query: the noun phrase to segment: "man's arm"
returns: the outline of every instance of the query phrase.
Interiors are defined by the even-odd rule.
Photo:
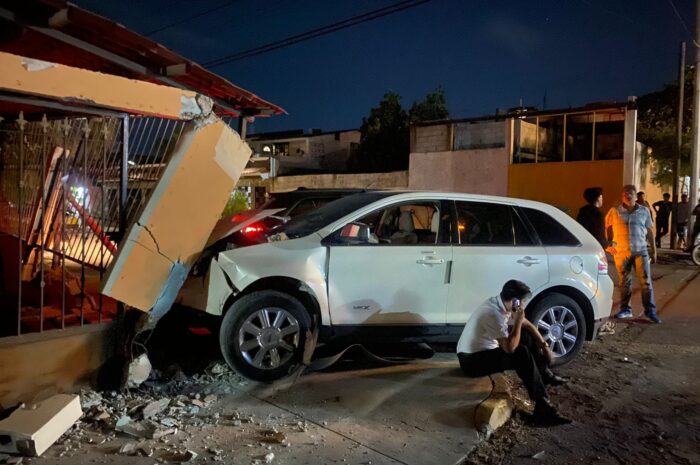
[[[616,253],[615,249],[616,243],[614,240],[613,217],[615,215],[614,208],[611,208],[608,212],[605,217],[605,230],[607,238],[608,244],[608,249],[607,249],[610,253],[614,254]]]
[[[646,237],[648,242],[650,246],[651,252],[650,260],[652,264],[656,262],[657,258],[657,254],[656,245],[653,229],[652,228],[648,228]]]
[[[538,347],[543,347],[547,345],[544,339],[538,330],[529,320],[525,319],[522,324],[523,327],[531,333],[537,343]]]
[[[499,338],[498,341],[500,348],[507,353],[513,353],[519,344],[520,342],[521,329],[524,319],[524,311],[522,307],[519,307],[513,311],[514,317],[514,322],[513,327],[507,338]]]
[[[646,238],[651,250],[651,255],[650,259],[651,263],[655,263],[657,258],[656,243],[654,235],[654,226],[651,217],[650,212],[646,226],[647,226],[646,232],[647,230]]]

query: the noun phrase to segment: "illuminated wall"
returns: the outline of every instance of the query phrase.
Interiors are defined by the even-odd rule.
[[[579,209],[585,202],[582,196],[583,190],[588,187],[602,187],[604,192],[604,201],[603,210],[606,211],[620,199],[620,194],[623,183],[623,160],[597,160],[593,161],[563,162],[528,164],[509,164],[508,185],[508,196],[528,199],[545,202],[555,206],[565,211],[573,217],[577,215]]]

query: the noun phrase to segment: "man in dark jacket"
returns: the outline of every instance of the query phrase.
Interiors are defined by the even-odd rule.
[[[670,200],[671,197],[669,193],[663,193],[663,200],[655,202],[652,206],[656,214],[656,247],[660,249],[662,237],[667,234],[669,230],[669,221],[673,206],[673,204]]]
[[[600,209],[603,203],[603,190],[599,187],[592,187],[584,190],[583,196],[587,204],[580,208],[577,218],[577,220],[601,245],[605,250],[608,245],[605,230],[605,216]]]

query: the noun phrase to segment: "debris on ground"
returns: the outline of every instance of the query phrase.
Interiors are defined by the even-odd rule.
[[[27,456],[40,456],[68,430],[78,421],[82,414],[80,399],[77,395],[58,394],[35,404],[27,405],[22,405],[0,422],[0,436],[3,440],[0,444],[0,453],[21,454]]]
[[[139,356],[130,363],[128,367],[127,387],[132,388],[138,387],[148,379],[152,370],[152,366],[148,356],[144,353]]]
[[[261,432],[261,442],[275,444],[283,444],[287,441],[287,436],[283,432],[279,432],[274,430],[266,430]]]
[[[541,460],[545,458],[545,451],[541,451],[537,453],[533,455],[532,454],[532,458],[536,460]]]

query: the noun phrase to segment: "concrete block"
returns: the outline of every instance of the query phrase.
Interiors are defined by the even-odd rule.
[[[494,386],[490,396],[477,407],[475,414],[475,425],[478,431],[483,431],[487,430],[492,432],[503,425],[512,416],[514,409],[507,382],[502,374],[495,374],[490,377]]]
[[[38,403],[28,406],[22,406],[10,414],[8,418],[0,421],[0,453],[19,453],[29,456],[40,456],[44,452],[81,417],[82,413],[79,396],[75,395],[59,394]]]

